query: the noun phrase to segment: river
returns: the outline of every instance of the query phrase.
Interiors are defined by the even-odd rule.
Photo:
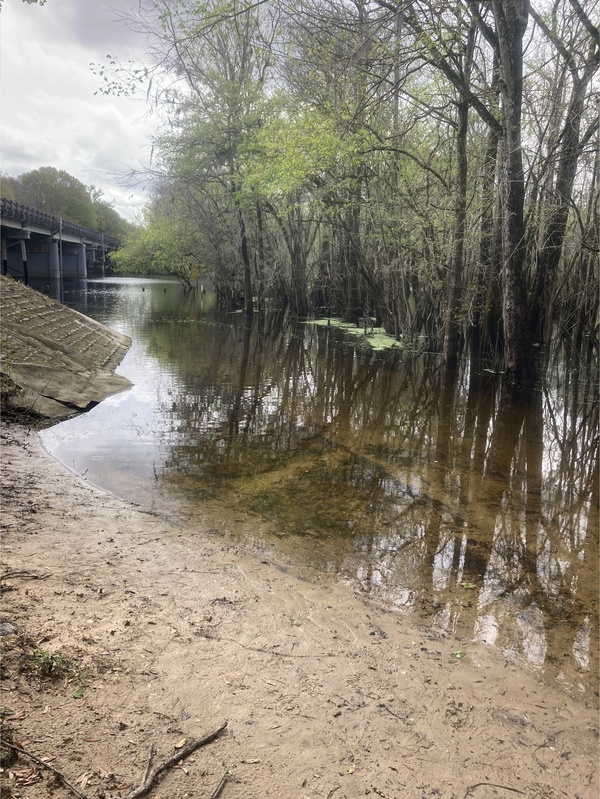
[[[311,578],[338,580],[398,613],[412,614],[462,641],[475,638],[500,648],[506,656],[572,688],[590,701],[597,702],[599,562],[598,483],[598,366],[593,360],[582,364],[574,353],[539,353],[547,365],[545,382],[519,401],[504,396],[499,375],[486,364],[465,361],[456,375],[445,376],[438,354],[404,348],[378,349],[335,325],[258,316],[249,327],[242,314],[218,312],[209,295],[186,293],[176,281],[109,277],[64,290],[64,303],[133,338],[133,345],[118,370],[134,384],[131,390],[110,398],[87,413],[42,432],[46,449],[82,477],[124,499],[177,518],[182,527],[199,515],[279,563]]]

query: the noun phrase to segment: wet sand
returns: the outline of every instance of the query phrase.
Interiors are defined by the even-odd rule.
[[[44,453],[36,433],[21,426],[2,425],[2,620],[18,631],[1,637],[3,735],[61,773],[86,797],[125,797],[142,781],[153,746],[152,769],[227,721],[227,728],[214,740],[165,770],[151,797],[210,797],[218,789],[224,799],[247,797],[402,797],[455,799],[509,797],[593,799],[598,796],[598,717],[595,698],[504,658],[501,653],[478,642],[450,638],[429,626],[370,603],[361,593],[323,579],[303,580],[268,555],[261,559],[237,540],[198,522],[182,525],[94,490]],[[48,768],[23,755],[7,766],[3,751],[2,791],[17,798],[73,796]],[[54,680],[39,673],[40,651],[74,666]]]

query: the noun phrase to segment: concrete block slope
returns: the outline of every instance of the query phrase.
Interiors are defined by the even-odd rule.
[[[53,419],[59,419],[87,410],[110,395],[123,391],[132,385],[127,379],[113,373],[131,345],[131,338],[112,330],[9,277],[1,276],[0,289],[0,368],[4,385],[10,384],[14,389],[3,393],[3,398],[14,407]]]

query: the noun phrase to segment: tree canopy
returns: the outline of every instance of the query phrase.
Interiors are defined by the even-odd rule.
[[[43,167],[15,176],[2,176],[2,196],[68,220],[119,238],[131,229],[131,225],[119,215],[110,202],[104,200],[102,191],[93,185],[87,186],[64,170],[59,170],[53,167]]]
[[[598,318],[592,297],[598,297],[599,149],[597,74],[600,62],[600,35],[594,22],[600,1],[558,0],[438,3],[402,0],[260,0],[140,0],[139,11],[128,20],[146,39],[150,62],[143,70],[114,63],[107,90],[144,84],[149,100],[161,108],[169,123],[155,143],[156,196],[145,233],[137,231],[120,259],[124,268],[131,268],[135,242],[175,217],[177,247],[164,246],[179,263],[187,252],[210,278],[221,302],[252,310],[270,307],[339,315],[358,324],[373,318],[400,339],[439,347],[451,367],[466,344],[501,358],[506,371],[518,382],[534,378],[533,346],[558,335],[598,346]]]

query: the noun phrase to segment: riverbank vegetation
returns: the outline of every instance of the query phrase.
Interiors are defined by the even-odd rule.
[[[301,317],[314,313],[362,325],[366,318],[405,341],[425,336],[452,367],[465,349],[500,356],[508,376],[520,383],[535,377],[533,347],[559,337],[580,347],[598,345],[599,165],[598,69],[600,61],[600,34],[593,21],[600,9],[599,1],[556,0],[441,3],[404,1],[250,0],[141,0],[138,13],[126,20],[146,38],[149,64],[139,69],[110,57],[108,67],[95,66],[106,92],[146,91],[154,109],[168,120],[154,147],[155,194],[143,229],[134,230],[116,259],[123,271],[158,265],[212,285],[221,305],[250,313],[267,307],[288,310]]]

